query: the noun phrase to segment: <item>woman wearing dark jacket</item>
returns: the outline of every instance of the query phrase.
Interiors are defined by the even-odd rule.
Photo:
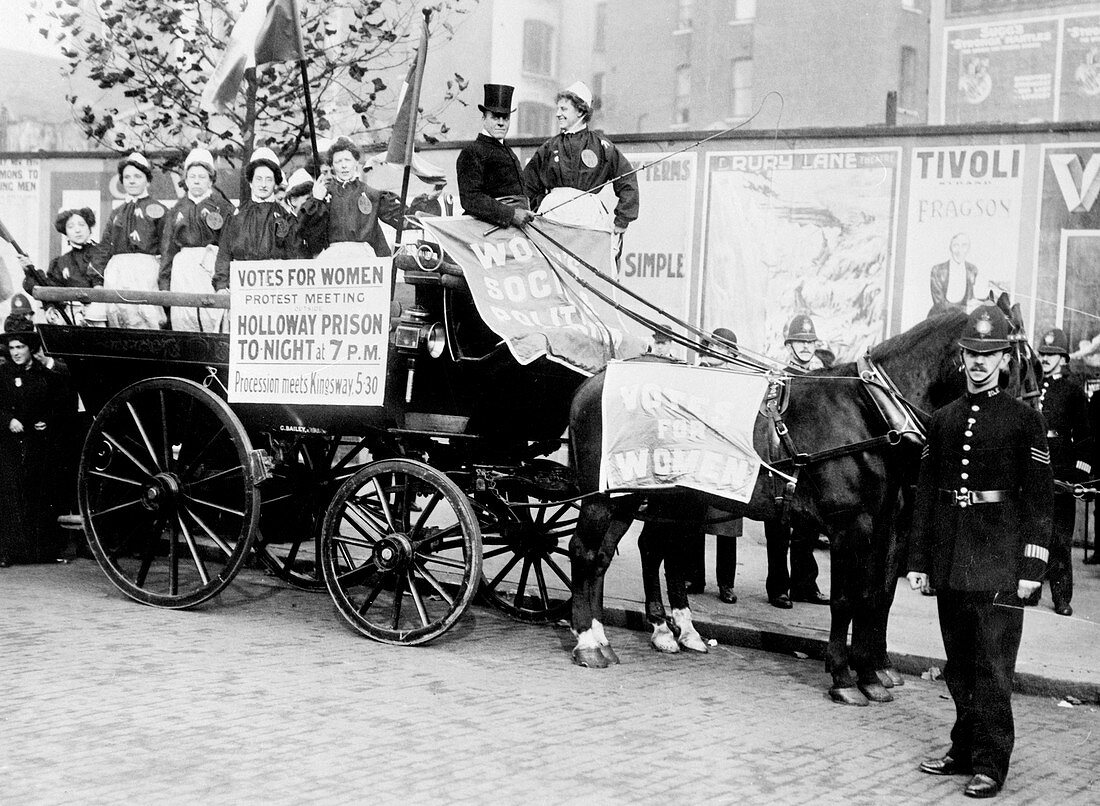
[[[46,285],[54,287],[89,288],[103,285],[103,276],[92,265],[93,251],[96,245],[91,236],[91,228],[95,225],[96,217],[92,210],[87,208],[61,210],[55,222],[55,229],[67,239],[70,249],[51,261],[45,276]],[[84,324],[84,307],[79,303],[51,303],[46,305],[46,314],[51,322],[59,324]],[[24,282],[24,287],[30,294],[37,282],[29,275]]]
[[[53,561],[59,554],[51,495],[54,415],[60,393],[54,374],[32,357],[40,343],[36,332],[30,330],[2,334],[3,343],[10,360],[0,365],[0,490],[0,566]]]

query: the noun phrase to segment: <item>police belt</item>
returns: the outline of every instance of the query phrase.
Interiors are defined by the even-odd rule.
[[[519,195],[506,195],[504,196],[496,197],[496,200],[511,207],[525,210],[530,209],[529,199],[525,196]]]
[[[939,491],[939,497],[942,502],[961,508],[978,504],[1001,503],[1011,500],[1015,497],[1010,490],[970,490],[964,493],[958,490],[941,489]]]

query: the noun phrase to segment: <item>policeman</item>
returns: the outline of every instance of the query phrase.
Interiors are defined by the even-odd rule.
[[[996,306],[984,305],[971,312],[959,342],[968,393],[933,414],[921,462],[910,542],[909,584],[915,590],[936,589],[941,633],[947,658],[944,675],[957,709],[950,748],[944,757],[923,762],[919,770],[932,775],[973,775],[963,791],[969,797],[994,797],[1004,784],[1014,743],[1011,692],[1016,657],[1022,631],[1024,602],[1038,591],[1047,562],[1052,523],[1053,484],[1045,424],[1040,413],[999,391],[999,378],[1009,361],[1009,323]]]
[[[483,127],[476,140],[460,152],[456,164],[456,169],[461,205],[466,213],[496,226],[505,227],[512,225],[521,227],[534,218],[524,191],[523,178],[519,160],[504,141],[510,127],[513,86],[498,84],[484,84],[484,103],[478,106],[483,118]]]
[[[1091,472],[1091,440],[1087,409],[1087,400],[1081,385],[1070,379],[1065,373],[1069,352],[1069,339],[1065,331],[1055,328],[1044,335],[1038,348],[1044,374],[1039,406],[1046,424],[1046,436],[1050,447],[1052,471],[1055,478],[1071,484],[1086,479]],[[1056,490],[1054,501],[1054,528],[1050,551],[1050,561],[1047,574],[1055,612],[1065,616],[1072,615],[1071,601],[1073,590],[1072,559],[1071,551],[1076,512],[1076,500],[1068,490]]]
[[[780,609],[790,609],[794,600],[823,606],[830,603],[829,597],[821,593],[817,585],[818,567],[813,554],[813,547],[817,538],[816,530],[801,521],[793,520],[790,525],[777,520],[765,522],[768,567],[766,588],[769,604]],[[784,344],[788,352],[788,370],[793,374],[803,374],[815,367],[815,350],[818,338],[812,317],[801,313],[791,320],[784,335]],[[790,555],[790,571],[787,564],[788,548]]]

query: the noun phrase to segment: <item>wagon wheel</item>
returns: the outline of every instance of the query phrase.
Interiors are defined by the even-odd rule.
[[[319,558],[320,532],[326,508],[337,486],[365,465],[355,460],[359,450],[367,446],[368,438],[348,439],[337,436],[312,436],[295,439],[283,453],[283,460],[275,469],[271,478],[261,485],[262,499],[259,534],[255,546],[256,553],[272,573],[296,587],[306,590],[324,590]]]
[[[575,496],[574,488],[548,490],[521,478],[497,481],[495,492],[480,497],[474,502],[480,516],[485,551],[483,557],[482,596],[493,606],[521,621],[546,623],[566,617],[571,607],[571,591],[568,544],[575,530],[579,512],[579,503],[571,501],[556,503]],[[562,467],[548,461],[536,463],[553,469]]]
[[[481,537],[476,516],[467,498],[449,478],[424,463],[406,459],[390,459],[369,464],[344,483],[336,493],[325,514],[321,543],[322,569],[325,583],[341,615],[358,631],[380,642],[410,645],[422,644],[442,634],[463,614],[476,591],[481,572]]]
[[[86,535],[94,556],[112,583],[133,600],[160,607],[181,608],[193,606],[212,598],[230,583],[247,557],[259,516],[259,494],[254,483],[251,445],[243,427],[226,402],[194,381],[165,377],[139,381],[116,394],[96,416],[82,450],[79,478],[79,499]]]

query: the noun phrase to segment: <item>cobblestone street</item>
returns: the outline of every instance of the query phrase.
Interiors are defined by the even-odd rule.
[[[751,650],[717,646],[708,657],[661,656],[649,651],[644,634],[614,629],[611,636],[624,664],[601,673],[571,666],[569,630],[518,624],[477,606],[448,634],[425,649],[382,646],[359,637],[337,620],[328,597],[295,591],[248,571],[215,602],[196,612],[160,611],[126,601],[112,589],[91,560],[64,566],[22,567],[0,572],[3,702],[0,718],[0,804],[12,804],[453,802],[598,803],[678,802],[827,804],[960,801],[963,778],[937,779],[916,772],[918,761],[943,751],[953,709],[942,683],[909,677],[894,703],[860,709],[830,704],[819,663]],[[1095,803],[1100,797],[1100,714],[1095,706],[1058,707],[1052,698],[1016,697],[1017,751],[1001,803]]]

